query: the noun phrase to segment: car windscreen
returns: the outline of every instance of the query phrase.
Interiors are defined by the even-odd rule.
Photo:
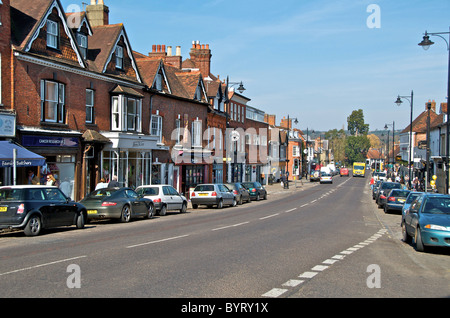
[[[395,183],[385,182],[387,183],[383,183],[381,187],[383,189],[401,189],[402,187],[403,186],[399,183]]]
[[[194,190],[195,191],[214,191],[214,185],[197,185]]]
[[[1,189],[0,192],[0,201],[20,201],[24,200],[25,190],[23,189],[19,189],[7,188],[5,189]]]
[[[151,196],[155,196],[159,194],[159,188],[157,187],[144,187],[136,190],[137,193],[141,195]]]
[[[399,197],[403,197],[406,198],[410,192],[411,191],[405,190],[393,190],[391,194],[391,196]]]
[[[427,200],[422,211],[424,213],[439,214],[450,214],[450,197],[431,197],[427,199]]]
[[[410,204],[412,202],[421,194],[417,193],[410,193],[408,197],[407,198],[406,203]]]
[[[108,189],[102,188],[104,189],[99,189],[92,192],[84,199],[89,199],[93,200],[97,199],[99,200],[109,197],[118,191],[119,191],[119,189],[107,188]]]

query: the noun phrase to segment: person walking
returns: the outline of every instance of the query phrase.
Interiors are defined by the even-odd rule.
[[[117,176],[114,175],[112,178],[112,179],[108,184],[108,188],[115,187],[120,187],[120,186],[117,180]]]

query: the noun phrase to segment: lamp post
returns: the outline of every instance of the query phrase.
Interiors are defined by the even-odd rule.
[[[393,160],[393,164],[395,164],[395,154],[394,150],[395,146],[395,121],[393,121],[393,124],[385,124],[385,125],[384,129],[388,129],[388,125],[392,125],[393,129],[392,127],[392,136],[393,140],[392,144]],[[389,153],[389,148],[388,151]],[[388,157],[389,159],[389,154]]]
[[[230,101],[228,97],[228,88],[238,84],[240,86],[236,89],[242,94],[246,90],[243,85],[242,81],[240,82],[229,82],[229,76],[227,76],[225,92],[225,101],[226,107],[225,111],[226,121],[226,128],[230,128]],[[226,155],[227,160],[225,165],[228,165],[231,170],[226,170],[230,173],[227,173],[227,182],[233,182],[235,178],[235,169],[237,162],[237,143],[235,149],[233,153],[233,164],[228,162],[228,152]],[[231,137],[229,142],[225,132],[225,142],[227,151],[232,149],[231,145],[232,139]],[[230,143],[228,148],[228,142]]]
[[[430,150],[430,117],[431,103],[427,103],[427,124],[426,139],[427,137],[426,144],[426,161],[425,180],[425,192],[427,192],[427,188],[429,172],[429,168]]]
[[[450,32],[446,32],[428,33],[426,30],[423,39],[418,45],[423,47],[424,50],[428,50],[430,46],[435,43],[429,40],[429,36],[437,36],[441,38],[446,42],[448,54],[449,54],[448,61],[448,71],[447,94],[447,110],[446,131],[446,157],[445,164],[446,168],[445,179],[445,193],[449,195],[449,151],[450,143],[449,137],[450,127],[449,118],[450,112],[449,107],[450,85]],[[444,34],[449,34],[449,40],[447,41],[445,37],[441,36]],[[450,31],[450,26],[449,29]]]
[[[396,106],[401,106],[402,102],[401,98],[407,99],[410,103],[410,121],[409,140],[409,144],[408,163],[408,172],[409,180],[411,181],[412,176],[411,161],[411,157],[413,156],[412,139],[412,132],[413,112],[413,96],[414,94],[412,90],[410,96],[398,96],[396,101],[394,102],[398,105]]]
[[[287,130],[288,128],[288,132],[286,140],[287,140],[286,155],[287,171],[289,174],[289,158],[288,154],[289,150],[289,140],[291,121],[293,119],[295,124],[298,124],[298,120],[297,118],[293,118],[291,119],[289,115],[288,114],[287,122],[288,120],[287,126],[288,124]],[[287,188],[289,188],[289,179],[288,181],[289,176],[287,176],[286,180]]]

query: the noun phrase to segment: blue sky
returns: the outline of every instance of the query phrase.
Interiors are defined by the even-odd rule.
[[[450,0],[347,0],[337,1],[313,0],[280,0],[276,1],[258,0],[131,0],[127,1],[104,0],[110,11],[110,24],[123,22],[134,50],[144,53],[150,52],[153,44],[163,44],[174,47],[181,46],[183,59],[188,58],[193,40],[209,45],[212,52],[211,72],[223,79],[228,75],[233,83],[243,81],[246,88],[245,95],[251,99],[249,104],[277,117],[277,124],[283,116],[295,117],[300,121],[296,128],[325,131],[332,129],[347,128],[347,118],[353,110],[362,109],[370,130],[383,130],[386,123],[391,124],[394,120],[396,129],[405,128],[409,123],[410,109],[408,100],[400,107],[394,105],[397,95],[409,95],[414,89],[414,118],[424,110],[426,101],[433,98],[439,104],[447,100],[448,54],[446,43],[436,36],[430,39],[436,43],[427,52],[417,45],[422,39],[424,32],[448,32],[450,25]],[[368,6],[373,4],[378,5],[380,20],[372,20],[374,11],[367,12]],[[71,4],[81,5],[81,1],[63,0],[62,4],[66,8]],[[368,21],[380,22],[376,28],[369,28]]]

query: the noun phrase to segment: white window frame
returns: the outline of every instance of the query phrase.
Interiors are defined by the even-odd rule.
[[[47,47],[53,48],[54,49],[58,49],[59,41],[59,23],[55,21],[49,20],[47,20]]]
[[[142,99],[131,96],[122,95],[112,96],[111,111],[111,130],[116,131],[129,131],[138,133],[142,132],[142,122],[141,124],[142,116]],[[129,113],[128,104],[132,99],[135,103],[135,109]]]
[[[192,122],[191,137],[192,135],[192,146],[197,147],[201,147],[202,145],[202,121],[200,120],[196,120]]]
[[[151,135],[159,137],[158,138],[158,143],[162,143],[162,129],[163,121],[161,116],[157,115],[152,115],[151,118]]]
[[[65,124],[65,84],[60,83],[53,81],[45,80],[41,80],[41,121],[45,122],[60,123]],[[49,90],[50,85],[54,87],[54,95],[50,97]],[[50,117],[48,115],[52,113],[54,115]]]
[[[86,89],[86,123],[94,123],[94,107],[95,95],[95,91],[91,89]]]
[[[88,38],[85,34],[79,33],[77,33],[77,41],[80,48],[81,54],[82,52],[83,59],[87,59],[88,45]]]
[[[115,50],[116,62],[116,68],[121,69],[123,69],[124,56],[123,53],[124,50],[123,47],[118,45]]]

